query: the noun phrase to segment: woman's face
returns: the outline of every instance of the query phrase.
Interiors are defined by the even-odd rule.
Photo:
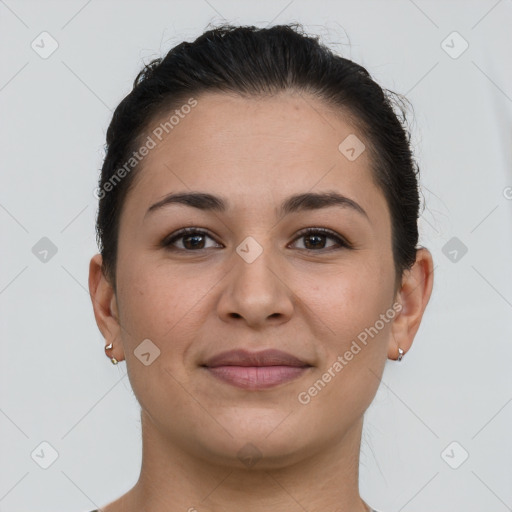
[[[373,399],[389,351],[397,352],[391,333],[395,297],[390,214],[383,194],[373,183],[365,137],[315,98],[288,93],[265,99],[250,99],[210,93],[196,97],[197,105],[181,110],[167,136],[157,139],[158,127],[173,114],[162,116],[147,132],[156,144],[140,162],[137,178],[124,203],[119,232],[116,310],[122,328],[119,332],[132,388],[143,409],[167,441],[203,459],[232,462],[251,450],[274,457],[274,463],[297,460],[337,442],[357,423]],[[253,352],[275,349],[291,354],[309,366],[302,369],[207,369],[207,359],[233,348]],[[171,194],[200,194],[212,195],[218,200],[200,199],[150,208]],[[352,202],[322,200],[322,194],[345,196]],[[186,227],[201,232],[186,234],[171,240],[173,234]],[[231,375],[234,381],[225,381],[218,375]],[[294,376],[276,383],[271,379]]]

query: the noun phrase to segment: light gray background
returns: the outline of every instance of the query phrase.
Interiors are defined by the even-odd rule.
[[[414,105],[414,145],[421,170],[421,182],[426,204],[421,220],[421,243],[432,251],[435,264],[435,290],[412,348],[401,363],[388,361],[380,389],[366,416],[361,455],[360,486],[362,497],[381,512],[497,512],[512,510],[512,312],[512,199],[512,82],[511,51],[512,1],[362,1],[288,0],[251,2],[227,0],[143,1],[0,1],[0,73],[1,157],[0,219],[2,234],[0,275],[1,341],[0,376],[0,511],[86,511],[105,504],[128,490],[138,478],[141,456],[139,409],[128,382],[124,361],[115,368],[104,354],[104,341],[95,324],[87,288],[88,262],[96,251],[94,225],[97,203],[93,194],[102,160],[105,133],[112,111],[128,90],[142,65],[184,39],[195,39],[209,24],[224,21],[261,26],[297,21],[345,56],[363,64],[381,85],[406,95]],[[58,452],[58,459],[44,470],[30,456],[44,440]],[[58,49],[45,60],[30,45],[45,30],[58,42]],[[442,42],[455,30],[470,44],[467,50],[455,59],[443,49]],[[43,264],[31,250],[43,236],[54,242],[59,252]],[[454,236],[467,247],[467,253],[453,262],[442,250]],[[470,456],[457,470],[449,466],[459,462],[464,449]],[[462,42],[452,37],[445,42],[457,52]],[[458,443],[454,451],[443,452],[454,441]]]

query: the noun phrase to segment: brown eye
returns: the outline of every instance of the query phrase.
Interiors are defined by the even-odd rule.
[[[170,238],[166,238],[161,245],[171,250],[193,251],[211,248],[212,246],[206,247],[206,239],[214,239],[205,231],[194,228],[186,228],[174,234]],[[181,246],[176,246],[177,241]],[[216,246],[220,246],[215,241]]]
[[[309,251],[332,250],[344,247],[346,248],[350,248],[350,246],[347,242],[337,235],[329,230],[322,228],[310,228],[298,234],[300,235],[295,240],[304,240],[304,247],[299,247],[299,249],[303,249]],[[334,245],[326,246],[326,240],[329,239],[336,241]]]

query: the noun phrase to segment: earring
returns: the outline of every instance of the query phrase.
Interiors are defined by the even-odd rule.
[[[111,357],[111,361],[113,365],[114,365],[118,364],[118,360],[114,357]],[[110,344],[105,346],[105,349],[108,350],[109,350],[113,348],[113,346],[112,341]]]
[[[398,353],[397,361],[401,361],[403,357],[404,353],[404,352],[399,346],[398,350],[399,354]]]

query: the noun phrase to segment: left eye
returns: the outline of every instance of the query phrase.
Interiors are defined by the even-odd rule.
[[[329,230],[316,228],[306,230],[299,234],[299,236],[294,240],[298,240],[302,239],[306,241],[305,247],[300,248],[306,250],[319,250],[326,249],[325,244],[325,239],[329,239],[333,240],[337,243],[327,248],[327,249],[331,250],[343,247],[350,248],[349,244]]]

